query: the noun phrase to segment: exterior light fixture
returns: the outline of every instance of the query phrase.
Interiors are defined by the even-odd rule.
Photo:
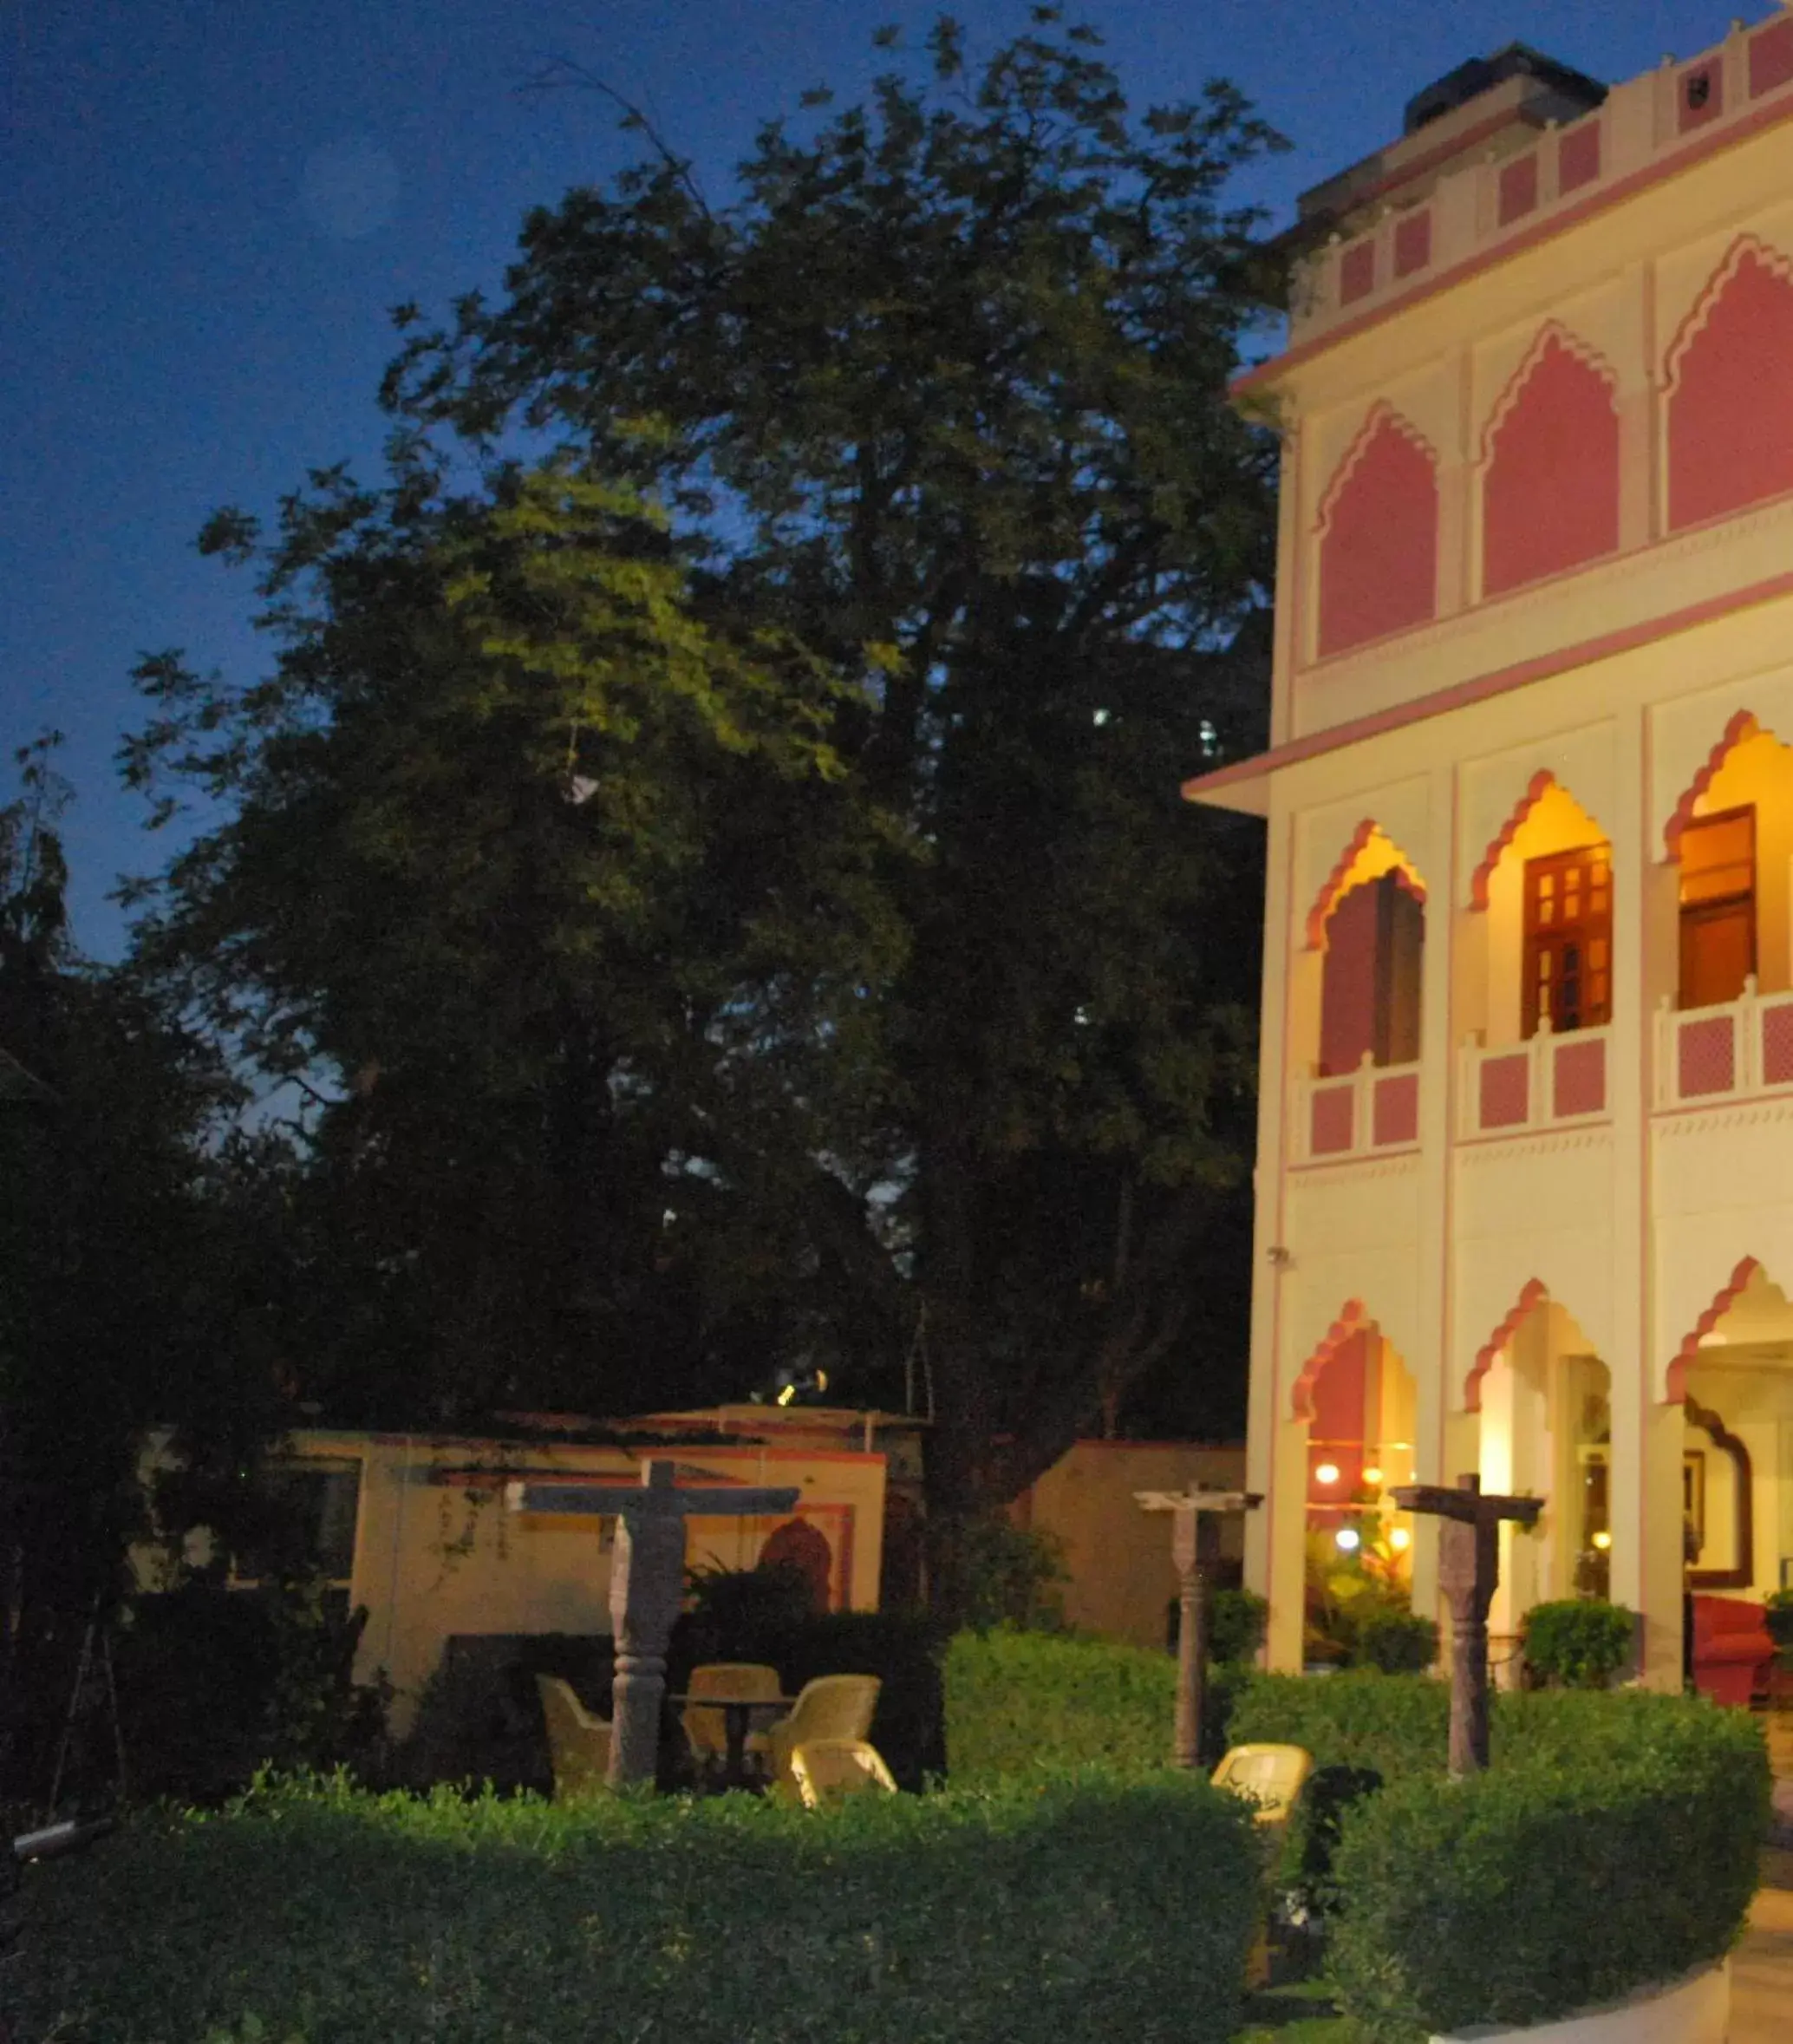
[[[1601,1551],[1609,1551],[1612,1545],[1612,1536],[1608,1531],[1601,1530],[1594,1533],[1591,1538],[1591,1543],[1594,1548]]]
[[[1355,1528],[1346,1527],[1338,1531],[1334,1536],[1335,1544],[1340,1551],[1349,1553],[1358,1550],[1361,1543],[1361,1536]]]
[[[1314,1473],[1315,1481],[1321,1486],[1330,1486],[1337,1484],[1340,1479],[1340,1472],[1335,1464],[1328,1461],[1317,1466]]]
[[[1372,1486],[1379,1486],[1383,1479],[1383,1472],[1379,1466],[1373,1465],[1364,1466],[1361,1473],[1364,1483]]]
[[[1390,1533],[1390,1544],[1396,1552],[1406,1551],[1411,1544],[1411,1534],[1407,1528],[1397,1527]]]

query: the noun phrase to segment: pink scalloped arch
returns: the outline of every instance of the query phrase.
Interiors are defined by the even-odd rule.
[[[1339,1315],[1305,1364],[1293,1386],[1291,1401],[1292,1417],[1298,1420],[1311,1421],[1314,1416],[1313,1391],[1328,1363],[1349,1341],[1376,1326],[1360,1299],[1353,1298],[1346,1300]]]
[[[1323,948],[1326,924],[1340,897],[1347,874],[1379,826],[1373,819],[1366,818],[1359,824],[1319,891],[1305,921],[1307,947],[1312,950]],[[1426,888],[1399,846],[1393,846],[1401,863],[1390,869],[1399,885],[1423,907],[1426,900]]]
[[[1745,740],[1757,735],[1762,728],[1752,712],[1745,709],[1734,714],[1680,798],[1665,827],[1664,836],[1668,858],[1678,859],[1681,836],[1693,817],[1697,804],[1703,798],[1732,749]]]
[[[1493,873],[1504,852],[1537,804],[1557,782],[1549,769],[1541,768],[1533,774],[1520,799],[1494,839],[1490,840],[1471,877],[1470,900],[1472,908],[1484,911],[1488,905],[1488,888]]]
[[[1784,372],[1793,343],[1793,262],[1756,236],[1746,232],[1734,238],[1679,328],[1665,358],[1669,530],[1675,532],[1793,490],[1793,382]]]
[[[1464,1410],[1474,1414],[1481,1411],[1481,1383],[1498,1355],[1531,1311],[1540,1304],[1548,1303],[1548,1291],[1541,1281],[1533,1277],[1522,1287],[1513,1306],[1477,1353],[1464,1384]]]
[[[1616,552],[1620,539],[1620,424],[1615,396],[1616,376],[1609,362],[1554,319],[1541,328],[1492,408],[1482,441],[1483,593],[1493,598]]]
[[[1438,453],[1406,418],[1380,399],[1370,409],[1326,487],[1315,526],[1318,561],[1316,652],[1323,659],[1428,621],[1436,615],[1438,499]]]
[[[1666,1375],[1665,1402],[1672,1404],[1684,1402],[1687,1372],[1698,1359],[1701,1340],[1712,1330],[1763,1266],[1752,1254],[1740,1259],[1727,1279],[1683,1341]]]

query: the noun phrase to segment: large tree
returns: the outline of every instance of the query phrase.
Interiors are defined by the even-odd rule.
[[[108,1618],[128,1583],[127,1548],[157,1531],[139,1462],[150,1435],[164,1437],[184,1500],[172,1521],[178,1531],[195,1512],[228,1526],[242,1471],[280,1426],[284,1224],[278,1141],[232,1132],[237,1087],[209,1043],[179,1026],[130,974],[82,959],[68,937],[58,816],[67,795],[42,744],[22,752],[23,790],[0,810],[0,1743],[24,1740],[0,1760],[0,1794],[42,1793],[42,1767],[67,1708],[82,1632],[95,1616]]]
[[[1226,209],[1229,176],[1272,140],[1229,87],[1135,118],[1088,31],[1039,9],[1033,29],[974,67],[948,21],[860,107],[767,126],[723,205],[655,138],[635,170],[530,217],[502,303],[463,300],[446,330],[413,330],[385,390],[407,439],[389,487],[363,497],[338,478],[293,506],[263,565],[271,595],[310,587],[321,601],[277,615],[288,639],[277,680],[233,695],[163,661],[144,670],[172,709],[133,765],[145,774],[202,726],[229,739],[194,758],[239,813],[175,868],[146,948],[251,998],[236,1019],[333,1063],[349,1091],[323,1133],[414,1192],[406,1253],[492,1291],[469,1306],[466,1349],[502,1347],[544,1295],[571,1309],[562,1381],[610,1388],[618,1343],[668,1371],[696,1344],[742,1388],[755,1341],[826,1351],[860,1396],[891,1395],[906,1361],[935,1413],[929,1483],[945,1517],[1004,1499],[1170,1361],[1229,1396],[1243,1380],[1241,1185],[1249,1137],[1258,885],[1249,831],[1178,805],[1180,775],[1261,739],[1273,452],[1228,403],[1225,383],[1272,282],[1249,214]],[[694,691],[667,682],[659,625],[703,634],[697,665],[747,663],[766,728],[731,755]],[[668,578],[655,630],[582,616],[583,589],[616,558]],[[603,479],[664,505],[669,527],[650,544],[632,505],[596,532],[566,491]],[[577,710],[593,663],[638,695],[629,729]],[[578,880],[586,841],[609,841],[623,891]],[[438,460],[489,460],[485,490],[450,499]],[[544,474],[507,466],[520,433],[557,451]],[[577,998],[561,1001],[573,957],[595,962]]]

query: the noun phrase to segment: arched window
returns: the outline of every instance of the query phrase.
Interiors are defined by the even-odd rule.
[[[1386,406],[1378,408],[1340,465],[1327,493],[1320,539],[1318,651],[1323,657],[1426,621],[1435,616],[1438,504],[1435,465],[1431,453],[1406,422]]]
[[[1420,1001],[1423,970],[1424,910],[1407,874],[1396,868],[1349,889],[1340,897],[1327,920],[1321,985],[1320,1075],[1340,1075],[1358,1070],[1366,1052],[1377,1067],[1417,1062],[1420,1051]]]
[[[1668,418],[1669,526],[1677,530],[1793,490],[1793,378],[1787,370],[1793,356],[1793,284],[1783,261],[1751,240],[1735,245],[1698,304],[1672,358]]]
[[[1490,429],[1483,491],[1483,591],[1489,598],[1614,552],[1619,544],[1620,428],[1611,382],[1553,329],[1544,334]]]

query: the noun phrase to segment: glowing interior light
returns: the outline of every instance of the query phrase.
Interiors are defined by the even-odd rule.
[[[1323,1486],[1335,1485],[1339,1480],[1340,1473],[1335,1463],[1324,1462],[1317,1466],[1314,1473],[1315,1481]]]
[[[1362,1479],[1366,1485],[1378,1486],[1383,1481],[1383,1472],[1379,1466],[1370,1465],[1362,1469]]]
[[[1390,1534],[1390,1544],[1396,1552],[1404,1551],[1411,1545],[1411,1534],[1407,1528],[1397,1527]]]
[[[1592,1545],[1597,1550],[1603,1551],[1610,1550],[1612,1544],[1612,1537],[1609,1531],[1602,1530],[1594,1532],[1592,1536]]]
[[[1343,1551],[1351,1552],[1355,1551],[1360,1546],[1360,1535],[1357,1530],[1347,1527],[1340,1530],[1334,1536],[1337,1547]]]

